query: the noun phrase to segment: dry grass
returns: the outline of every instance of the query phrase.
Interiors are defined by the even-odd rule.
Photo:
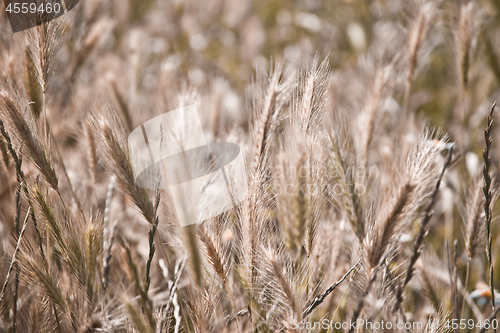
[[[497,315],[500,244],[497,212],[500,135],[493,123],[493,104],[500,88],[498,36],[500,17],[499,1],[307,1],[302,4],[289,0],[268,3],[261,0],[234,2],[228,1],[104,1],[86,0],[62,18],[12,36],[2,7],[0,18],[0,251],[4,259],[0,265],[0,332],[335,332],[355,330],[313,326],[319,321],[347,322],[360,319],[397,324],[405,321],[434,326],[383,330],[389,332],[451,332],[450,319],[493,320]],[[136,185],[127,136],[133,128],[158,115],[193,103],[197,108],[207,141],[237,142],[245,160],[244,176],[249,188],[245,200],[223,214],[188,227],[180,227],[169,190],[146,190]],[[466,326],[461,332],[487,331]],[[314,329],[299,328],[298,322],[309,323]],[[160,148],[165,144],[161,122]]]

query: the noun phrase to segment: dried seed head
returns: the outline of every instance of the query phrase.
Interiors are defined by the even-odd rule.
[[[13,99],[12,94],[0,90],[0,113],[3,117],[8,119],[13,126],[14,132],[19,141],[25,149],[24,153],[36,166],[45,178],[49,184],[54,190],[58,190],[58,179],[50,160],[50,155],[48,150],[40,139],[35,129],[34,122],[30,116],[30,112],[21,111],[20,103]]]

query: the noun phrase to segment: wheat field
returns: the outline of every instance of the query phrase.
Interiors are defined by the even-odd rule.
[[[0,289],[0,332],[142,332],[496,332],[500,300],[500,232],[498,214],[500,146],[499,111],[495,109],[500,90],[500,0],[275,0],[83,0],[64,16],[21,32],[12,33],[4,3],[0,4]],[[158,115],[192,105],[196,107],[207,142],[233,142],[241,148],[248,191],[244,200],[217,216],[182,228],[169,190],[138,187],[127,139],[131,131]]]

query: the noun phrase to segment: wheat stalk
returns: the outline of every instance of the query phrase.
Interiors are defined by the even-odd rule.
[[[491,224],[492,216],[492,198],[493,198],[491,190],[492,179],[490,175],[491,161],[490,152],[492,140],[491,133],[493,125],[493,113],[497,104],[494,103],[487,118],[487,126],[484,131],[485,147],[483,150],[483,156],[485,164],[483,170],[483,175],[484,181],[483,192],[485,200],[484,204],[485,222],[487,241],[486,250],[489,268],[489,280],[491,293],[492,311],[495,311],[495,293],[493,281],[494,281],[494,272],[491,254],[492,242]]]
[[[4,298],[6,289],[8,284],[10,275],[13,269],[17,259],[17,254],[19,250],[24,232],[25,232],[29,216],[30,216],[30,209],[29,207],[21,229],[19,233],[16,245],[7,273],[2,289],[0,293],[0,304],[1,304]]]

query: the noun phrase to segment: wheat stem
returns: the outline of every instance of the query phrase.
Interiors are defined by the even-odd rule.
[[[232,297],[230,291],[226,282],[226,280],[224,277],[223,281],[225,288],[227,292],[230,303],[233,311],[236,311]],[[236,312],[235,318],[237,323],[238,329],[240,331],[241,331],[241,327],[238,319],[238,315]]]
[[[20,187],[22,183],[21,178],[18,173],[16,176],[17,183],[16,190],[16,205],[15,228],[15,233],[18,238],[18,242],[19,244],[20,237],[19,226],[21,210],[21,187]],[[13,333],[17,332],[16,331],[17,311],[18,294],[19,288],[19,267],[15,264],[16,268],[15,281],[14,302],[13,311]],[[24,223],[26,225],[26,218]],[[9,270],[8,276],[10,273],[10,268]],[[26,227],[23,225],[23,229]],[[27,215],[28,217],[29,210]],[[22,158],[21,161],[22,164]],[[3,295],[3,290],[2,293]]]
[[[27,224],[28,219],[30,215],[30,208],[29,207],[24,220],[23,225],[19,233],[16,245],[16,247],[12,256],[11,262],[8,270],[7,273],[4,284],[0,293],[0,304],[1,304],[4,298],[6,289],[8,284],[10,275],[16,263],[17,256],[20,246],[23,234],[24,234]]]
[[[466,273],[464,285],[464,293],[462,301],[462,307],[459,316],[459,318],[462,318],[463,313],[465,306],[466,301],[465,301],[467,293],[467,289],[469,277],[471,260],[469,259],[468,258],[466,269]],[[460,333],[462,329],[460,327]]]

